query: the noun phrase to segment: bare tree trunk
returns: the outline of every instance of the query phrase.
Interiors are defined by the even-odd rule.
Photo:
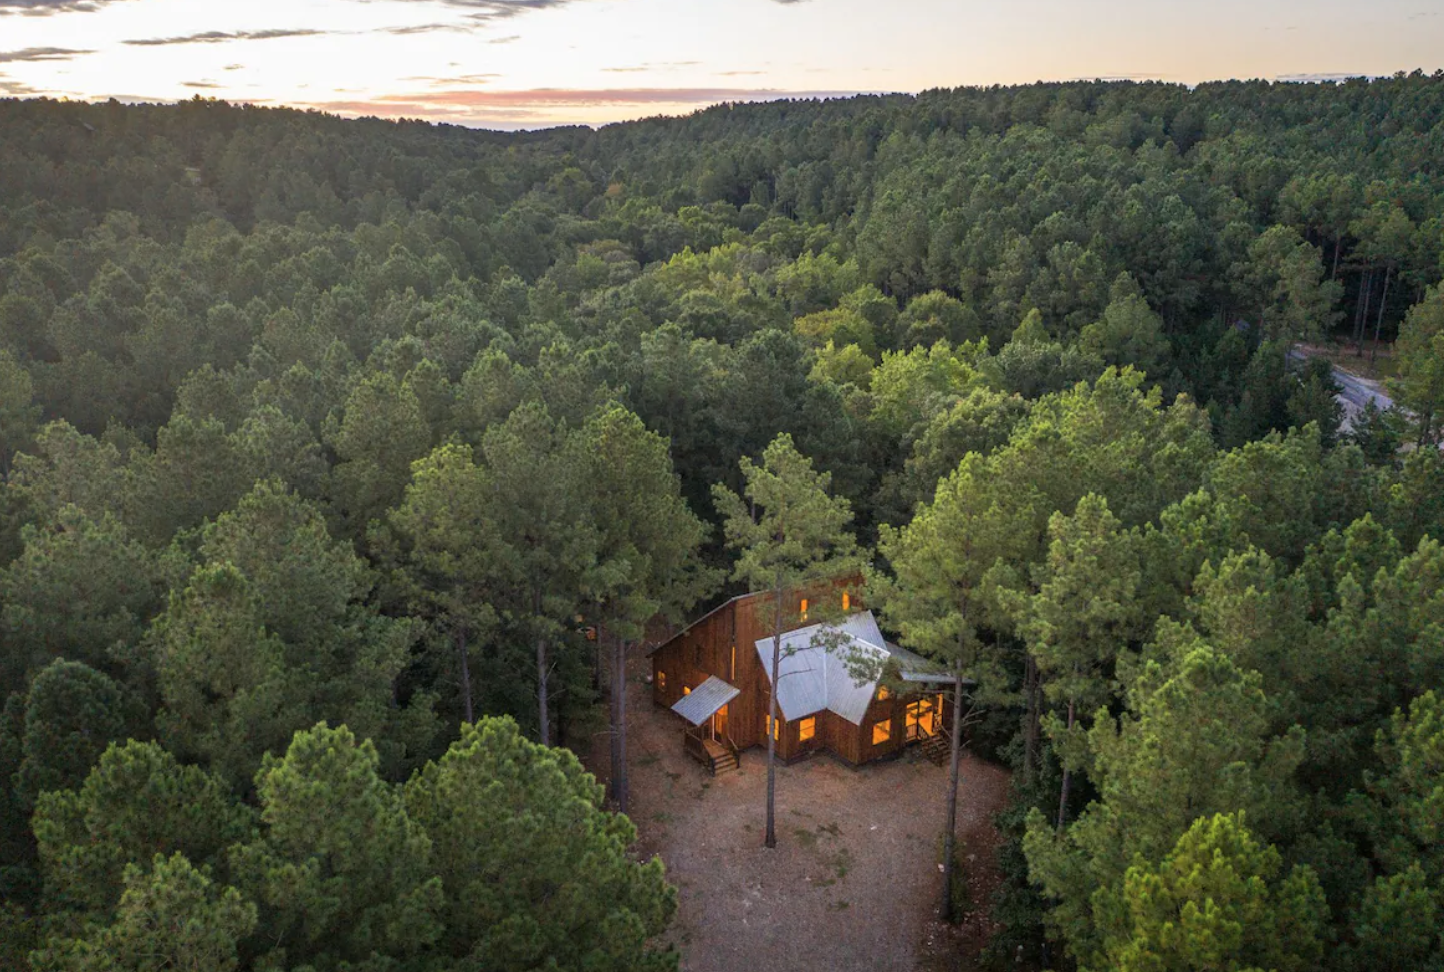
[[[1025,651],[1022,661],[1022,781],[1029,784],[1032,779],[1032,758],[1037,750],[1038,740],[1032,732],[1032,681],[1037,673],[1030,651]]]
[[[1066,821],[1066,812],[1068,800],[1070,794],[1071,772],[1065,767],[1063,772],[1057,821],[1057,834],[1062,834]],[[1068,720],[1067,727],[1071,732],[1075,723],[1075,702],[1070,699],[1068,709]]]
[[[1331,276],[1329,280],[1333,281],[1337,279],[1340,260],[1340,254],[1342,246],[1342,233],[1339,233],[1336,239]]]
[[[628,804],[628,785],[626,747],[626,645],[619,633],[614,636],[612,687],[611,779],[610,784],[612,801],[618,812],[626,813]]]
[[[1376,325],[1373,344],[1370,355],[1370,365],[1375,364],[1381,336],[1382,322],[1387,304],[1391,276],[1392,266],[1387,266],[1383,291],[1376,320]]]
[[[536,646],[538,685],[539,740],[543,746],[551,746],[550,722],[548,702],[549,688],[549,680],[547,642],[545,637],[539,637]]]
[[[1037,778],[1039,758],[1038,754],[1038,741],[1043,733],[1043,672],[1038,671],[1038,661],[1029,653],[1027,666],[1031,673],[1032,681],[1028,687],[1027,710],[1024,715],[1028,722],[1024,727],[1024,766],[1029,782]]]
[[[1363,354],[1362,347],[1371,302],[1372,292],[1373,269],[1371,267],[1366,274],[1363,287],[1364,291],[1361,296],[1362,306],[1356,317],[1354,340],[1356,347],[1356,356],[1361,358]]]
[[[779,586],[774,588],[774,628],[772,666],[772,682],[769,701],[769,720],[767,726],[767,778],[765,847],[776,848],[775,819],[775,753],[778,730],[778,685],[780,678],[780,643],[782,624],[782,590]]]
[[[955,672],[954,686],[953,721],[950,734],[950,764],[948,790],[946,797],[946,816],[943,847],[943,900],[941,912],[945,922],[955,921],[961,916],[954,914],[952,890],[955,877],[955,837],[958,789],[960,778],[961,729],[963,718],[962,693],[962,675]]]
[[[471,674],[469,667],[469,651],[465,629],[458,629],[455,634],[456,645],[459,658],[459,678],[463,704],[464,719],[468,723],[475,723]]]

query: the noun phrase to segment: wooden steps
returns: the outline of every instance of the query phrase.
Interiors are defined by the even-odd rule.
[[[944,766],[949,763],[950,751],[950,744],[948,738],[940,731],[924,739],[920,746],[923,753],[928,759],[937,765]]]
[[[703,762],[713,777],[735,771],[740,767],[737,755],[719,742],[709,739],[701,739],[702,745],[706,758]]]

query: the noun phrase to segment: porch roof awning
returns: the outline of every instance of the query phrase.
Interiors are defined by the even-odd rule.
[[[671,709],[695,726],[703,724],[725,705],[740,694],[740,689],[716,677],[712,676],[673,705]]]

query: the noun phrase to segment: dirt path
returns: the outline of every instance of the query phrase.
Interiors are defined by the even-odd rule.
[[[1006,795],[1007,771],[968,757],[962,771],[959,834],[975,866],[969,873],[974,915],[955,931],[934,921],[941,888],[939,831],[947,773],[911,751],[899,759],[855,770],[825,756],[777,770],[778,848],[764,849],[765,754],[759,750],[744,752],[741,771],[713,779],[681,750],[681,720],[651,703],[644,658],[634,658],[628,680],[632,811],[643,855],[660,854],[680,892],[679,912],[669,935],[682,951],[685,972],[788,972],[819,969],[894,972],[954,968],[959,957],[975,956],[987,934],[985,910],[997,873],[992,865],[995,836],[989,820]],[[604,736],[587,763],[604,780],[607,756]]]

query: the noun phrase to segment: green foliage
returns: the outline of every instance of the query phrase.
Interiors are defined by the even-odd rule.
[[[253,824],[250,812],[236,804],[217,779],[193,766],[184,766],[157,744],[131,741],[109,747],[79,788],[43,794],[37,802],[34,824],[48,910],[62,927],[79,927],[83,920],[109,917],[124,892],[127,866],[149,866],[154,855],[181,855],[201,867],[221,864],[226,846],[247,836]]]
[[[105,512],[96,519],[71,504],[57,510],[54,518],[41,525],[27,525],[20,534],[25,546],[21,556],[0,574],[0,631],[5,635],[6,651],[0,666],[8,689],[22,690],[26,677],[53,659],[68,658],[114,673],[142,636],[143,626],[161,607],[163,575],[159,558],[134,540],[114,516]]]
[[[746,486],[741,497],[720,484],[714,488],[715,503],[724,517],[725,542],[738,553],[734,579],[747,582],[753,589],[774,592],[781,599],[809,585],[825,582],[856,569],[855,539],[847,530],[853,515],[845,499],[829,495],[830,475],[817,472],[809,459],[798,452],[790,435],[782,434],[762,453],[760,465],[744,456],[741,467]]]
[[[0,347],[0,476],[8,473],[15,454],[29,447],[39,424],[41,408],[33,404],[34,386],[31,376],[7,349]]]
[[[648,947],[648,941],[662,932],[676,908],[676,892],[665,884],[660,860],[638,864],[627,854],[636,834],[627,818],[603,811],[601,790],[569,752],[544,748],[526,740],[510,720],[487,719],[465,727],[447,754],[411,779],[405,790],[407,812],[426,830],[441,881],[446,929],[437,946],[447,955],[487,968],[529,968],[546,965],[560,969],[676,969],[676,953]]]
[[[884,526],[878,549],[891,565],[892,578],[876,572],[868,574],[868,595],[878,601],[885,618],[898,631],[905,645],[976,682],[980,698],[998,701],[1009,688],[999,646],[985,635],[986,629],[995,627],[1002,610],[996,598],[997,569],[1019,561],[1026,538],[1026,525],[1035,515],[1036,493],[1005,489],[979,455],[968,455],[956,469],[939,483],[932,503],[920,505],[912,521],[900,530]]]
[[[1431,289],[1423,301],[1411,308],[1400,328],[1398,347],[1399,362],[1397,380],[1390,386],[1400,403],[1414,413],[1420,442],[1431,442],[1438,438],[1439,415],[1444,411],[1444,289],[1437,287]]]
[[[379,954],[398,959],[418,955],[435,945],[442,933],[442,887],[432,868],[432,844],[421,825],[407,816],[400,791],[378,777],[379,756],[369,741],[358,743],[349,729],[320,726],[296,734],[282,759],[268,754],[255,782],[263,828],[260,838],[230,851],[238,885],[260,904],[273,956],[261,960],[263,966],[289,962],[331,970],[346,962],[360,962]]]
[[[1274,847],[1259,844],[1244,825],[1245,814],[1204,817],[1195,822],[1157,866],[1131,866],[1125,877],[1126,932],[1105,942],[1101,967],[1128,972],[1137,970],[1248,969],[1308,970],[1315,968],[1324,950],[1323,925],[1328,912],[1314,874],[1306,868],[1296,868],[1280,881],[1281,859]]]
[[[124,738],[129,727],[127,707],[121,688],[105,675],[80,663],[56,660],[40,671],[31,683],[25,704],[23,733],[19,740],[19,764],[12,783],[14,796],[24,807],[31,808],[42,793],[77,788],[110,742]]]
[[[1296,729],[1281,737],[1270,737],[1260,676],[1244,671],[1186,629],[1161,629],[1151,657],[1139,666],[1128,687],[1126,715],[1117,720],[1101,709],[1089,734],[1090,774],[1100,796],[1060,838],[1035,811],[1024,844],[1032,878],[1059,901],[1048,920],[1082,966],[1103,964],[1110,936],[1126,934],[1125,873],[1136,859],[1159,863],[1199,817],[1243,810],[1270,836],[1286,836],[1297,824],[1298,800],[1290,794],[1289,779],[1303,757],[1303,734]]]
[[[238,945],[257,926],[257,909],[233,887],[218,886],[179,853],[169,859],[158,856],[149,871],[131,865],[125,872],[125,886],[113,922],[74,939],[51,939],[45,948],[34,954],[31,965],[39,972],[162,972],[173,968],[204,969],[213,972],[230,972],[239,968]]]
[[[1042,920],[1085,965],[1188,965],[1162,927],[1204,899],[1197,954],[1286,968],[1258,939],[1307,898],[1270,856],[1313,867],[1331,910],[1322,969],[1439,965],[1428,744],[1396,726],[1444,676],[1439,636],[1444,462],[1428,445],[1438,428],[1441,78],[1416,74],[1324,85],[1071,83],[716,108],[681,119],[516,135],[337,119],[199,100],[169,107],[0,102],[0,615],[0,773],[28,782],[3,809],[0,965],[35,945],[50,967],[143,968],[146,962],[324,972],[417,972],[554,957],[560,967],[667,967],[674,958],[644,951],[671,906],[658,876],[620,861],[627,834],[559,756],[530,749],[484,720],[502,712],[570,740],[597,706],[577,618],[629,639],[703,596],[729,542],[747,585],[806,584],[861,561],[850,536],[880,540],[870,599],[903,642],[971,674],[984,712],[973,743],[1018,761],[1000,939],[1035,959]],[[1333,379],[1322,361],[1295,367],[1287,349],[1349,323],[1398,340],[1397,415],[1365,415],[1341,445]],[[546,874],[576,889],[560,924],[548,925],[540,886],[478,887],[437,848],[486,871],[479,847],[518,872],[521,836],[540,846],[579,819],[593,850],[545,843]],[[451,780],[444,822],[417,823],[393,784],[442,750],[466,714],[465,759],[426,778]],[[503,794],[473,812],[483,735],[537,772],[515,783],[546,808],[510,812]],[[176,951],[138,952],[150,914],[182,923]],[[519,915],[459,933],[467,894]],[[1052,816],[1066,770],[1074,825],[1058,838]],[[154,732],[164,746],[116,745],[84,776],[105,741]],[[771,506],[806,514],[778,539]],[[602,884],[565,865],[593,855]],[[279,830],[251,815],[274,797]],[[1024,839],[1029,808],[1050,814]]]

